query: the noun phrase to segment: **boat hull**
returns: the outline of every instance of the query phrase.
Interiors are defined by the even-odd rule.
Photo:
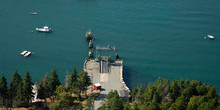
[[[53,30],[49,29],[48,30],[36,28],[37,33],[38,32],[51,33],[52,31]]]
[[[214,40],[214,36],[210,35],[208,35],[208,38]]]

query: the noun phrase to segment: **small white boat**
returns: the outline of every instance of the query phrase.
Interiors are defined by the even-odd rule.
[[[23,56],[29,51],[26,50],[22,52],[19,54]]]
[[[41,32],[52,32],[52,30],[47,26],[42,27],[44,28],[36,28],[36,31]]]
[[[35,15],[37,15],[37,12],[30,12],[30,14]]]
[[[31,52],[29,51],[23,56],[26,57],[27,57],[31,55]]]
[[[207,35],[209,39],[214,39],[214,36],[210,35]]]

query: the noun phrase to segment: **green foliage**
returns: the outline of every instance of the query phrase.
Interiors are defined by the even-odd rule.
[[[86,102],[85,109],[86,110],[93,110],[93,100],[91,96],[89,96]]]
[[[55,68],[52,69],[54,70],[52,70],[49,78],[48,85],[50,89],[50,93],[49,91],[51,97],[52,96],[53,96],[57,86],[61,84],[59,81],[57,73]]]
[[[148,109],[157,110],[161,110],[159,109],[166,110],[187,110],[185,109],[192,110],[208,110],[215,109],[219,108],[219,97],[217,97],[217,94],[215,88],[211,86],[207,86],[206,83],[202,83],[199,81],[194,80],[190,81],[191,80],[185,80],[185,81],[182,79],[178,81],[179,80],[173,80],[170,85],[168,80],[162,78],[158,78],[156,82],[152,85],[148,86],[142,86],[134,89],[131,96],[133,100],[132,101],[133,105],[132,108],[135,109],[139,109],[150,110]]]
[[[136,95],[138,91],[137,87],[136,89],[135,87],[132,91],[131,96],[132,100],[134,100]]]
[[[43,84],[43,80],[40,80],[40,82],[38,88],[38,94],[37,98],[42,99],[46,99],[46,97],[45,92],[46,92],[44,87]]]
[[[12,77],[12,78],[11,82],[9,86],[9,101],[10,99],[9,103],[10,101],[10,106],[13,106],[14,105],[13,102],[16,102],[16,97],[18,92],[19,86],[18,86],[21,82],[22,81],[21,76],[16,72],[18,71],[15,71]]]
[[[88,86],[92,84],[91,83],[90,77],[89,77],[87,72],[84,72],[83,70],[79,73],[78,80],[78,86],[80,91],[85,92],[86,91]]]
[[[169,109],[170,110],[174,110],[172,109],[177,110],[185,110],[186,108],[186,101],[184,97],[185,96],[181,96],[175,101],[177,102],[173,103]]]
[[[122,98],[119,98],[118,92],[116,90],[114,91],[111,90],[106,97],[106,98],[103,103],[103,105],[99,108],[101,109],[106,108],[104,109],[111,110],[123,110],[123,102]]]
[[[131,106],[129,102],[128,101],[124,103],[123,106],[123,110],[131,110]]]
[[[77,77],[78,79],[77,73],[75,65],[73,69],[73,70],[70,76],[69,84],[69,88],[73,87],[72,88],[78,87],[77,86]]]
[[[6,106],[6,101],[8,97],[8,93],[6,92],[8,92],[7,83],[6,79],[2,73],[2,75],[0,81],[0,99],[2,99],[2,101],[0,103],[1,105]]]
[[[58,95],[64,92],[67,92],[66,88],[62,85],[58,85],[60,86],[57,86],[55,93],[57,95]]]
[[[171,84],[170,90],[171,92],[170,91],[171,96],[174,101],[180,96],[180,88],[178,84],[178,81],[177,80],[173,80]]]
[[[83,110],[83,108],[82,103],[78,103],[80,104],[75,104],[72,106],[72,110]]]
[[[23,84],[21,81],[18,86],[17,92],[16,95],[14,102],[14,104],[12,104],[16,107],[19,107],[23,105],[24,101],[24,93],[23,95],[24,91],[23,88]]]
[[[71,94],[72,93],[67,92],[66,88],[62,85],[58,85],[60,86],[57,86],[55,93],[55,94],[57,97],[57,98],[56,102],[51,104],[50,107],[51,109],[56,110],[66,108],[73,106],[73,102],[74,100]]]
[[[217,96],[217,95],[216,91],[214,87],[210,87],[212,88],[209,88],[207,95],[206,93],[207,98],[213,98]]]
[[[36,96],[40,99],[45,99],[46,102],[46,98],[48,98],[50,94],[50,90],[48,82],[49,81],[48,74],[47,72],[42,80],[41,78],[38,88],[38,96]]]
[[[23,89],[22,87],[23,91],[24,101],[23,99],[24,103],[24,105],[29,105],[34,94],[32,91],[33,87],[32,88],[33,84],[31,81],[31,78],[29,72],[26,72],[25,76],[23,80]]]

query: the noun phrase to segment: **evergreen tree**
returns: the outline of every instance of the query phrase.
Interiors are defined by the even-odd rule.
[[[0,99],[2,99],[2,105],[5,106],[6,104],[6,100],[8,96],[7,92],[8,92],[7,86],[7,82],[6,79],[2,73],[2,75],[0,81]]]
[[[213,98],[217,96],[217,95],[216,91],[214,87],[210,87],[207,94],[205,95],[209,98]]]
[[[123,108],[123,110],[131,110],[131,104],[130,106],[129,102],[125,102],[127,103],[124,103]]]
[[[186,110],[186,105],[187,103],[184,97],[185,96],[181,96],[175,101],[177,102],[173,103],[169,109],[170,110]]]
[[[78,79],[77,73],[75,65],[73,69],[73,70],[70,76],[69,84],[69,88],[76,88],[77,86],[77,77]]]
[[[24,95],[23,84],[21,81],[18,85],[17,93],[16,93],[14,105],[15,107],[19,107],[23,105],[24,105]]]
[[[178,81],[176,79],[172,81],[170,89],[171,89],[171,96],[174,101],[180,96],[180,88],[178,84]]]
[[[44,86],[43,85],[43,80],[40,80],[40,82],[38,88],[38,96],[36,96],[40,99],[46,99],[45,90]]]
[[[17,72],[18,71],[15,71],[12,78],[9,88],[9,95],[10,99],[9,97],[10,101],[10,105],[13,106],[13,100],[15,100],[16,95],[17,97],[17,92],[19,87],[18,84],[20,84],[22,80],[21,77]]]
[[[91,96],[89,96],[86,102],[85,109],[86,110],[93,110],[93,101]]]
[[[43,80],[42,84],[43,82],[44,92],[45,98],[48,98],[50,94],[50,90],[49,83],[48,73],[46,73],[43,79]]]
[[[117,91],[115,90],[113,91],[111,90],[106,97],[106,98],[103,103],[103,104],[100,108],[99,110],[123,110],[123,103],[122,98],[120,98]]]
[[[32,88],[33,84],[31,81],[31,78],[29,72],[27,71],[23,80],[23,88],[24,102],[25,105],[29,105],[31,102],[32,98],[34,94],[32,91],[33,87]]]
[[[48,83],[50,90],[49,94],[50,92],[50,96],[53,96],[57,86],[60,85],[60,84],[57,73],[55,68],[53,68],[53,70],[51,72],[50,77]]]
[[[88,86],[92,84],[91,83],[90,77],[89,77],[87,72],[84,72],[83,70],[79,73],[78,80],[78,81],[80,92],[83,91],[81,92],[86,92]],[[87,95],[87,94],[86,93],[86,95]]]
[[[66,88],[62,85],[58,85],[60,86],[57,86],[55,93],[56,96],[57,94],[57,96],[62,93],[65,92],[67,92]]]
[[[65,77],[65,88],[68,89],[70,84],[70,76],[67,72],[67,75]]]
[[[38,98],[43,99],[46,101],[46,97],[47,99],[49,97],[50,89],[48,85],[48,79],[49,81],[48,74],[47,72],[42,80],[41,78],[41,80],[38,87]]]

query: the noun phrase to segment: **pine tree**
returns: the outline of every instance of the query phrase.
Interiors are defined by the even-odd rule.
[[[93,110],[93,101],[91,96],[89,96],[86,102],[85,109],[86,110]]]
[[[38,96],[36,96],[40,99],[46,99],[45,93],[45,89],[43,85],[43,80],[40,80],[40,82],[38,88]]]
[[[18,71],[15,71],[12,78],[9,88],[9,93],[10,105],[13,106],[13,100],[15,100],[16,95],[17,97],[17,92],[19,87],[18,84],[20,84],[22,80],[21,77],[17,72]]]
[[[24,105],[24,95],[23,84],[21,81],[18,85],[17,92],[15,97],[15,101],[13,105],[16,107],[19,107]]]
[[[70,76],[67,72],[67,75],[65,77],[65,88],[68,89],[70,84]]]
[[[32,91],[33,87],[32,88],[33,84],[31,81],[31,78],[29,72],[27,71],[23,80],[23,89],[24,99],[24,103],[25,105],[29,105],[31,101],[34,94]]]
[[[0,98],[2,98],[2,105],[5,106],[6,105],[5,101],[6,102],[8,96],[7,91],[8,90],[7,87],[7,83],[6,79],[2,73],[2,75],[0,81]]]
[[[70,79],[69,82],[70,80],[69,84],[69,88],[73,88],[77,87],[77,76],[78,78],[77,73],[75,65],[73,69],[73,70],[70,76]]]
[[[56,70],[54,67],[53,70],[51,72],[48,84],[50,89],[50,96],[53,96],[57,86],[61,84],[59,81],[57,73],[56,74]]]
[[[83,70],[79,73],[78,80],[78,81],[80,92],[83,91],[81,92],[86,92],[87,91],[87,87],[92,84],[91,83],[90,77],[89,77],[87,72],[84,72]],[[87,95],[86,93],[85,95]]]
[[[43,79],[43,83],[44,91],[45,99],[49,97],[50,93],[49,82],[48,73],[46,73]]]
[[[42,80],[41,78],[38,88],[38,96],[36,96],[40,99],[44,99],[46,102],[46,98],[50,97],[49,96],[50,90],[48,83],[49,79],[48,77],[48,74],[47,72]]]

